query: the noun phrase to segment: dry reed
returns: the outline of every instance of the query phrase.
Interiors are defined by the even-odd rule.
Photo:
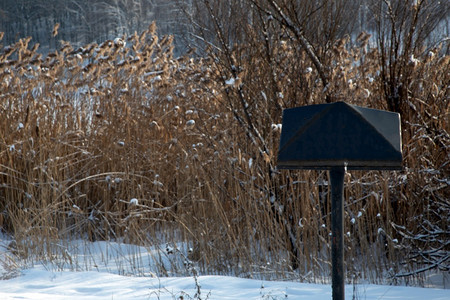
[[[142,245],[185,242],[191,249],[187,256],[202,272],[266,278],[300,278],[307,281],[323,282],[328,280],[330,271],[330,210],[327,172],[278,172],[275,168],[282,108],[323,102],[324,88],[302,52],[285,41],[273,47],[274,64],[259,45],[236,46],[233,53],[239,70],[239,80],[231,85],[223,83],[231,76],[222,58],[172,57],[172,37],[157,38],[154,24],[143,33],[74,49],[67,43],[58,51],[43,57],[27,38],[0,51],[0,227],[15,239],[14,252],[23,259],[68,260],[58,243],[76,238],[91,240],[115,240]],[[416,249],[445,238],[431,236],[432,225],[447,231],[450,193],[448,187],[448,73],[449,58],[436,50],[417,66],[410,87],[409,114],[403,116],[403,147],[405,168],[403,172],[353,172],[346,177],[346,262],[349,275],[380,283],[388,276],[415,269],[416,264],[406,259]],[[386,109],[383,100],[376,49],[366,50],[366,45],[352,48],[344,41],[335,48],[329,63],[332,69],[328,92],[335,99],[373,108]],[[249,114],[263,141],[252,141],[236,117]],[[180,273],[181,267],[174,264],[171,270],[159,270],[160,274]],[[415,235],[427,229],[429,240],[416,240]],[[248,104],[245,112],[240,97],[244,97]]]

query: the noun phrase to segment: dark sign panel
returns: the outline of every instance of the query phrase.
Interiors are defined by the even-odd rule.
[[[345,166],[349,169],[381,169],[400,170],[402,162],[400,127],[400,118],[399,114],[385,111],[360,107],[341,102],[329,104],[323,104],[300,107],[284,110],[282,130],[278,158],[278,169],[328,169],[339,166]]]

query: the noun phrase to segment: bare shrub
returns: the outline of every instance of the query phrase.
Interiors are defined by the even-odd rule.
[[[184,242],[192,249],[187,256],[202,272],[273,278],[299,277],[308,281],[327,281],[330,270],[329,259],[330,210],[327,172],[309,172],[277,171],[276,162],[282,108],[325,102],[323,84],[307,53],[292,40],[278,36],[265,45],[261,35],[250,27],[245,28],[247,43],[228,45],[226,53],[207,46],[204,58],[188,56],[173,58],[172,37],[157,37],[154,23],[144,32],[78,48],[67,45],[43,58],[27,38],[0,50],[0,195],[1,227],[15,237],[17,254],[28,259],[42,258],[51,260],[64,255],[57,243],[60,239],[114,240],[143,245]],[[346,258],[348,272],[379,282],[389,273],[395,278],[401,272],[413,272],[423,258],[432,258],[435,268],[445,266],[441,261],[448,253],[445,235],[448,220],[448,141],[448,57],[437,50],[421,58],[411,78],[409,108],[402,134],[405,171],[399,173],[381,172],[355,172],[346,176]],[[373,108],[385,109],[378,50],[363,43],[370,37],[364,36],[354,46],[345,38],[336,42],[331,49],[328,86],[335,99]],[[440,250],[439,254],[428,254],[430,245]],[[173,265],[173,271],[181,269]]]

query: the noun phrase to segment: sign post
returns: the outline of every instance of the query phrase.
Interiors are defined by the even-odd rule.
[[[331,221],[332,243],[331,247],[332,251],[332,291],[333,299],[345,299],[344,249],[344,212],[343,189],[344,183],[345,167],[334,167],[330,169],[331,193]]]
[[[332,300],[345,300],[344,234],[344,204],[343,197],[345,170],[401,170],[402,166],[400,115],[396,113],[360,107],[341,102],[330,104],[323,104],[300,107],[284,110],[281,136],[278,157],[278,169],[306,169],[329,170],[331,189],[332,276]]]

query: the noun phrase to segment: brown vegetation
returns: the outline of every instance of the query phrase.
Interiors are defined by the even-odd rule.
[[[363,34],[355,46],[343,39],[333,47],[327,88],[323,86],[320,77],[307,58],[307,53],[287,38],[266,47],[257,40],[230,48],[226,57],[211,51],[206,58],[172,56],[172,37],[157,38],[154,24],[145,32],[75,49],[69,44],[46,56],[40,56],[27,38],[0,50],[0,227],[16,240],[16,253],[23,258],[53,258],[60,253],[56,241],[82,237],[91,240],[117,240],[144,245],[170,241],[184,241],[193,247],[189,257],[204,272],[275,278],[297,276],[310,281],[326,280],[330,270],[329,257],[330,210],[327,173],[312,171],[276,171],[276,160],[282,109],[324,102],[324,89],[334,99],[372,108],[387,109],[380,70],[380,52],[365,45],[368,37]],[[346,176],[346,258],[348,278],[360,276],[378,282],[388,274],[393,276],[416,270],[428,258],[431,265],[448,255],[449,187],[448,80],[449,58],[437,49],[431,49],[409,65],[408,110],[402,114],[404,172],[353,172]],[[249,28],[247,34],[259,34]],[[434,264],[439,268],[449,264]]]

